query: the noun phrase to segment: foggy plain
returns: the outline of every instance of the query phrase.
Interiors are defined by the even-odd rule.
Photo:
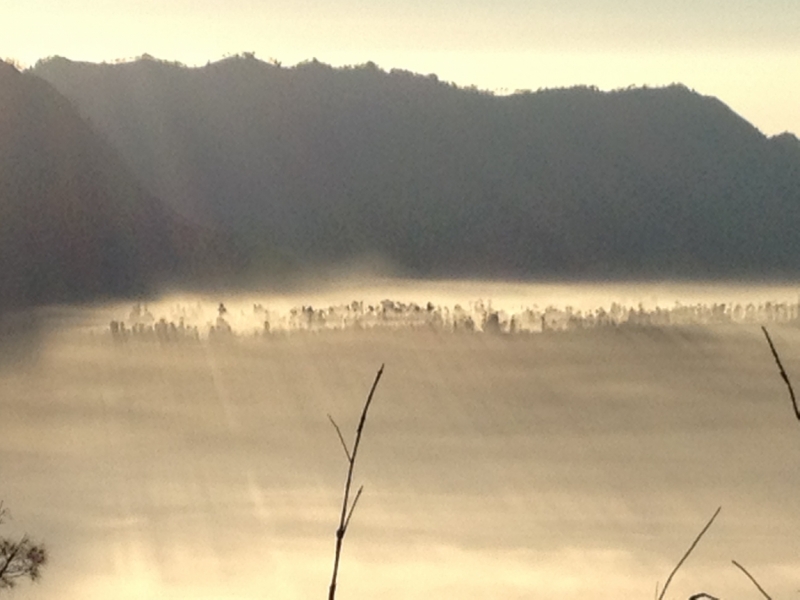
[[[531,285],[508,283],[382,281],[360,285],[347,284],[282,296],[166,298],[147,307],[156,319],[190,313],[199,324],[200,340],[175,343],[110,338],[109,319],[128,320],[131,305],[43,311],[41,319],[4,346],[1,368],[0,476],[3,498],[13,516],[3,532],[27,533],[47,544],[52,557],[39,584],[19,586],[11,595],[17,599],[273,598],[290,600],[324,595],[329,582],[346,460],[327,415],[333,415],[349,441],[376,370],[386,364],[366,426],[354,482],[366,486],[345,540],[338,590],[341,598],[647,598],[660,585],[715,509],[722,505],[720,516],[672,582],[667,598],[684,598],[702,591],[721,598],[756,596],[756,590],[729,561],[741,561],[774,597],[792,597],[800,580],[797,555],[800,427],[759,326],[768,326],[790,376],[800,372],[800,333],[796,319],[709,324],[631,325],[515,334],[439,331],[424,327],[260,332],[253,304],[284,313],[309,302],[318,308],[357,300],[378,304],[382,299],[470,307],[479,299],[505,314],[524,307],[569,306],[586,314],[615,302],[651,311],[658,307],[777,302],[797,308],[797,287],[741,285]],[[223,300],[234,335],[215,342],[205,337]]]
[[[723,599],[758,596],[730,559],[743,563],[775,598],[796,598],[800,580],[797,458],[800,428],[759,326],[768,326],[791,376],[800,375],[798,287],[748,284],[755,280],[797,281],[800,238],[800,147],[796,105],[799,9],[782,0],[718,3],[595,2],[393,3],[165,3],[152,0],[32,1],[6,8],[0,29],[0,155],[0,500],[11,512],[0,537],[30,535],[50,550],[41,583],[22,583],[9,597],[27,600],[310,598],[323,596],[329,584],[346,460],[327,415],[335,417],[349,439],[377,368],[386,365],[366,429],[354,483],[366,485],[345,541],[338,598],[651,598],[716,507],[723,512],[672,582],[667,599],[705,593]],[[315,273],[362,260],[376,271],[418,280],[336,283],[295,292],[236,295],[225,290],[292,287],[298,268]],[[147,298],[164,289],[221,290],[206,296],[171,295],[152,302],[75,308],[105,298]],[[695,284],[520,284],[503,281],[693,279]],[[494,277],[498,283],[455,280]]]

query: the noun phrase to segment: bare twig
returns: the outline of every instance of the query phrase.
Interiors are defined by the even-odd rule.
[[[771,598],[754,577],[739,563],[735,560],[732,560],[732,563],[744,573],[750,580],[764,597],[768,600],[772,600]]]
[[[363,491],[363,485],[359,487],[359,488],[345,520],[344,527],[345,532],[349,525],[350,520],[354,511],[358,501],[360,498]]]
[[[668,577],[662,590],[657,600],[662,600],[675,574],[686,560],[717,517],[721,510],[721,506],[720,505],[713,515],[704,527],[696,537],[686,552],[674,568]]]
[[[1,552],[3,561],[0,567],[0,582],[3,582],[12,566],[27,540],[25,538],[19,543],[4,541]]]
[[[0,590],[14,587],[17,579],[28,578],[32,581],[38,580],[41,574],[41,569],[47,561],[47,551],[43,545],[32,543],[26,534],[18,542],[7,538],[0,538]],[[4,503],[0,500],[0,524],[3,524],[9,515]]]
[[[800,409],[792,386],[775,347],[767,331],[766,327],[762,326],[762,330],[766,338],[773,356],[778,367],[781,376],[787,386],[792,403],[795,415],[798,420],[800,420]]]
[[[39,579],[42,566],[47,562],[47,552],[44,546],[32,543],[26,535],[18,542],[14,542],[8,539],[0,539],[0,590],[14,587],[17,579],[27,578],[34,582]]]
[[[364,406],[356,432],[351,454],[348,449],[340,430],[338,426],[329,414],[329,418],[337,432],[348,459],[348,471],[344,491],[339,526],[336,532],[336,541],[333,572],[329,591],[328,600],[334,600],[335,596],[342,545],[354,510],[363,490],[363,485],[358,490],[351,505],[349,501],[354,468],[367,414],[379,381],[383,373],[384,365],[380,366]]]
[[[329,413],[328,415],[329,419],[336,431],[348,461],[351,461],[351,456],[348,448],[339,427],[335,421]]]

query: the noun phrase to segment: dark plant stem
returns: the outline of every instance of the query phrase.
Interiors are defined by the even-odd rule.
[[[773,356],[778,367],[781,376],[787,386],[792,403],[795,415],[798,420],[800,420],[800,410],[794,391],[787,374],[783,366],[776,349],[767,331],[766,327],[762,326],[762,330],[766,338]]]
[[[676,573],[689,556],[699,542],[700,540],[710,527],[720,512],[722,507],[720,506],[694,540],[687,551],[679,561],[670,574],[665,583],[664,587],[661,591],[658,600],[662,600],[667,590],[672,579]]]
[[[750,580],[763,596],[768,600],[772,600],[771,598],[754,577],[739,563],[735,560],[732,560],[732,563],[744,573]]]
[[[344,491],[339,526],[336,532],[336,540],[334,562],[332,577],[329,589],[328,600],[334,600],[335,596],[342,546],[345,535],[349,526],[350,520],[363,490],[363,485],[359,488],[351,505],[350,496],[354,469],[358,451],[368,411],[378,384],[383,372],[384,365],[380,366],[364,406],[356,432],[352,452],[347,447],[339,427],[330,415],[328,416],[338,435],[348,461],[348,471]]]

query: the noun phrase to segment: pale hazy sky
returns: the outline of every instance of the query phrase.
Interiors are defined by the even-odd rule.
[[[401,68],[424,73],[435,73],[444,80],[496,91],[585,84],[607,89],[632,85],[663,85],[679,81],[702,93],[716,96],[769,135],[788,130],[800,135],[800,0],[343,0],[336,2],[319,0],[0,0],[0,57],[15,58],[26,65],[53,54],[77,60],[99,61],[133,57],[144,53],[189,64],[204,64],[234,52],[255,51],[259,58],[277,58],[287,66],[314,57],[332,65],[357,64],[372,60],[385,69]]]

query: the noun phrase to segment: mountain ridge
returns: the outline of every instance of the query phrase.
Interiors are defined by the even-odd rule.
[[[187,285],[215,277],[236,262],[237,248],[221,234],[189,226],[137,183],[112,147],[103,141],[78,114],[72,103],[45,81],[0,62],[0,270],[0,308],[18,308],[41,305],[149,295],[157,292],[163,285],[180,283]]]
[[[287,69],[243,55],[193,69],[150,59],[116,65],[95,65],[58,59],[38,63],[31,71],[59,88],[116,148],[148,191],[201,222],[222,222],[246,239],[266,238],[303,263],[317,266],[377,255],[407,274],[426,276],[601,277],[687,277],[780,276],[799,272],[794,250],[800,246],[800,145],[792,134],[767,137],[721,102],[678,85],[601,92],[588,86],[498,96],[399,70],[384,72],[372,63],[338,70],[314,60]]]

